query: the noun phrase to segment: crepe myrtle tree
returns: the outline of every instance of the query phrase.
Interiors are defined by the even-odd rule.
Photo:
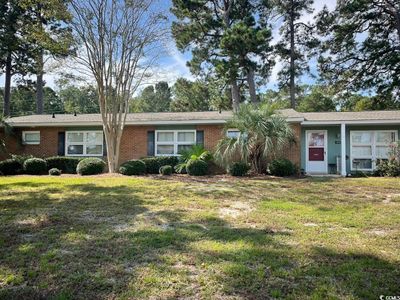
[[[72,16],[71,26],[81,48],[76,58],[95,80],[107,149],[108,157],[108,168],[110,173],[116,172],[118,165],[121,139],[129,107],[129,103],[134,93],[140,85],[143,79],[148,73],[149,68],[153,65],[160,54],[161,42],[166,36],[166,17],[160,10],[162,6],[155,0],[132,0],[128,1],[118,0],[72,0],[70,4]]]
[[[223,138],[218,143],[214,157],[217,162],[225,167],[238,160],[244,161],[250,163],[252,170],[257,173],[261,173],[265,172],[268,160],[273,157],[286,146],[290,143],[294,141],[294,136],[290,126],[284,117],[274,110],[268,104],[258,109],[251,105],[241,105],[238,110],[226,124],[224,128],[225,133]],[[226,131],[233,128],[237,129],[239,133],[238,137],[234,138],[227,137]]]

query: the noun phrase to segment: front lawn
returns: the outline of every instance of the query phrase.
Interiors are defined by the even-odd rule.
[[[198,178],[182,181],[176,177],[167,179],[144,177],[38,177],[0,177],[0,298],[108,299],[174,299],[179,298],[202,299],[264,299],[268,298],[317,299],[379,299],[379,295],[400,295],[400,180],[383,178],[341,179],[254,179]]]

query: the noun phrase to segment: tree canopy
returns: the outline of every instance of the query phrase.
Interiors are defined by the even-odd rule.
[[[326,8],[319,13],[318,24],[319,32],[325,38],[320,59],[320,75],[329,82],[338,86],[340,90],[351,90],[355,91],[370,90],[384,97],[400,101],[400,2],[395,0],[380,1],[376,0],[343,0],[337,2],[336,10],[329,12]]]

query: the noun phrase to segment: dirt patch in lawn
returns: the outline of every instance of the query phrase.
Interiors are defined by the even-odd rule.
[[[225,217],[229,217],[236,218],[240,216],[248,213],[252,211],[253,209],[249,203],[237,201],[237,202],[232,203],[230,206],[221,208],[219,209],[219,213],[220,217],[224,218]]]

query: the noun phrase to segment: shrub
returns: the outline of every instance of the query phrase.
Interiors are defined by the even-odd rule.
[[[204,148],[203,146],[199,145],[193,145],[191,148],[181,151],[180,154],[181,155],[179,161],[180,162],[176,167],[175,169],[177,173],[186,173],[186,169],[187,165],[190,160],[201,160],[207,162],[211,162],[213,158],[211,153]]]
[[[280,176],[291,176],[296,174],[297,170],[296,166],[289,160],[287,159],[277,159],[272,161],[269,165],[269,171],[271,175]]]
[[[159,173],[162,175],[171,175],[173,172],[173,167],[170,165],[164,165],[166,166],[161,166],[159,170]]]
[[[383,160],[379,162],[375,171],[374,170],[374,175],[378,176],[382,176],[395,177],[400,176],[400,161],[398,161],[394,159],[389,159],[391,160]]]
[[[199,159],[192,159],[194,160],[189,160],[186,166],[187,173],[190,175],[197,176],[203,176],[207,174],[208,170],[208,166],[207,162],[204,161]]]
[[[160,167],[167,165],[174,167],[178,164],[178,157],[174,156],[162,156],[158,157],[147,157],[142,159],[146,166],[146,172],[149,174],[158,174],[159,172]]]
[[[104,170],[106,166],[106,164],[102,159],[98,158],[84,158],[79,162],[77,166],[76,173],[80,174],[81,175],[94,175],[103,173]]]
[[[32,155],[21,155],[11,154],[11,158],[17,160],[21,165],[22,167],[24,163],[27,159],[34,158]]]
[[[228,169],[228,173],[233,176],[245,176],[250,169],[250,165],[248,163],[244,162],[235,162],[229,166]]]
[[[146,167],[145,163],[141,160],[131,160],[126,162],[120,166],[119,171],[121,174],[130,176],[133,175],[142,175],[146,173]]]
[[[47,164],[45,160],[40,158],[30,158],[25,161],[23,165],[24,172],[27,174],[34,175],[41,175],[46,173],[47,171]]]
[[[391,144],[389,149],[388,156],[389,156],[388,160],[382,160],[378,161],[377,168],[375,172],[375,175],[382,176],[388,176],[393,177],[400,176],[400,142],[396,142],[398,143]]]
[[[60,172],[62,171],[56,168],[51,168],[48,173],[50,174],[48,175],[55,176],[60,176],[62,172]]]
[[[7,159],[5,160],[0,162],[0,173],[3,175],[14,175],[19,174],[22,172],[23,168],[23,166],[18,160],[14,159]]]
[[[71,174],[76,174],[76,171],[78,163],[83,159],[81,158],[71,157],[55,156],[53,157],[49,157],[44,160],[46,160],[48,169],[56,168],[60,170],[64,173]]]

